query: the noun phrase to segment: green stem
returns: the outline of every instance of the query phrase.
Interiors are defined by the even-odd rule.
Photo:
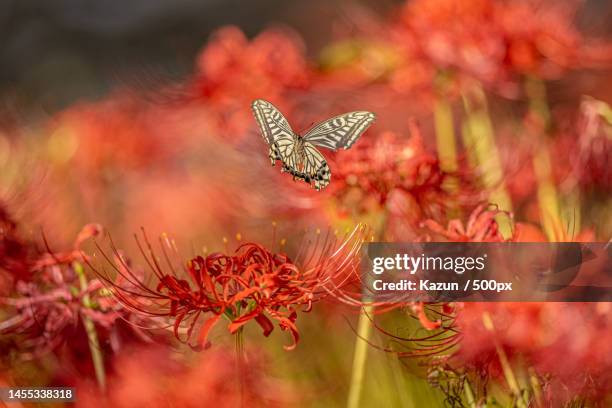
[[[240,407],[246,407],[246,383],[245,379],[246,369],[246,360],[244,344],[244,327],[240,327],[234,335],[236,356],[236,368],[237,372],[240,397]],[[229,311],[224,316],[231,322],[238,316],[240,316],[242,307],[239,302],[236,306],[235,316]]]
[[[364,305],[361,309],[358,322],[356,343],[354,351],[351,378],[347,403],[347,408],[359,408],[360,402],[364,379],[367,356],[372,328],[370,317],[373,313],[375,307],[368,305]],[[384,241],[386,226],[388,218],[388,212],[384,209],[380,215],[380,223],[378,228],[377,241]],[[371,299],[364,295],[364,303],[368,303]],[[364,278],[368,279],[369,275]]]
[[[542,140],[537,148],[533,161],[534,169],[538,183],[537,195],[540,211],[541,222],[545,233],[549,241],[557,241],[564,238],[564,234],[561,228],[559,213],[560,215],[559,205],[556,188],[552,179],[551,173],[552,173],[550,156],[546,144]]]
[[[373,306],[364,306],[361,311],[358,323],[357,332],[357,336],[354,353],[353,360],[351,379],[347,404],[347,408],[358,408],[360,405],[361,394],[363,386],[363,382],[367,357],[367,353],[369,345],[367,341],[370,338],[372,325],[369,318],[373,310]]]
[[[463,129],[464,144],[471,154],[472,159],[479,167],[481,174],[481,180],[484,186],[489,192],[489,199],[492,204],[496,204],[500,210],[512,212],[512,204],[511,199],[506,189],[505,184],[502,164],[494,138],[494,131],[488,110],[486,95],[480,86],[475,86],[469,98],[464,94],[463,100],[465,110],[467,114],[467,121]],[[505,238],[510,238],[512,234],[512,227],[510,219],[504,214],[499,214],[496,218],[500,231]]]
[[[513,371],[507,355],[498,340],[493,335],[493,341],[497,352],[504,376],[509,387],[517,399],[517,407],[522,408],[527,408],[528,406],[524,399],[517,379]],[[483,312],[482,318],[485,329],[493,333],[494,333],[495,329],[491,316],[488,312]]]
[[[473,391],[467,378],[464,381],[464,392],[466,397],[466,401],[469,407],[471,408],[475,408],[477,407],[474,396]]]
[[[546,88],[544,82],[539,78],[531,76],[527,76],[525,80],[525,92],[529,100],[529,107],[531,111],[537,115],[544,129],[547,130],[550,126],[550,118],[551,116],[549,107],[547,101]]]
[[[454,172],[458,169],[457,158],[457,151],[454,130],[452,110],[450,105],[445,98],[440,97],[436,102],[434,108],[434,120],[437,148],[440,163],[442,170],[449,172]]]
[[[451,175],[445,178],[444,188],[451,193],[456,193],[459,188],[459,180],[455,175],[458,169],[457,146],[454,128],[452,108],[446,98],[439,97],[435,103],[434,108],[434,120],[436,140],[438,156],[440,161],[440,168],[445,172]],[[460,218],[460,211],[455,207],[449,209],[449,218]]]
[[[81,315],[82,320],[88,339],[89,347],[96,377],[99,386],[102,391],[106,391],[106,381],[104,363],[102,354],[95,326],[91,318],[82,313]],[[85,308],[92,309],[92,303],[89,294],[87,293],[88,283],[87,278],[82,265],[78,262],[74,262],[73,267],[75,272],[78,277],[81,290],[84,293],[82,297],[82,303]]]
[[[564,225],[567,225],[568,238],[573,241],[575,237],[581,230],[581,205],[580,190],[577,187],[566,195],[565,200],[566,204],[560,209],[561,213],[560,215]]]
[[[536,406],[539,408],[542,407],[542,392],[540,383],[534,369],[533,368],[529,368],[529,375],[530,379],[531,387],[532,388],[534,393]]]
[[[245,354],[244,345],[243,326],[235,333],[236,362],[239,380],[239,389],[240,395],[241,407],[246,407],[245,384]]]
[[[547,237],[551,241],[555,241],[566,238],[566,232],[561,224],[559,200],[558,193],[553,180],[550,154],[548,148],[546,136],[550,127],[550,111],[547,101],[546,88],[543,81],[534,77],[527,77],[525,81],[525,91],[529,100],[529,109],[537,116],[542,127],[542,132],[538,132],[539,134],[534,135],[537,145],[535,146],[536,150],[533,160],[534,171],[538,182],[537,195],[542,226]]]

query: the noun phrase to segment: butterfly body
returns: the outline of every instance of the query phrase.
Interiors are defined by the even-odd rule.
[[[290,173],[295,180],[301,180],[312,186],[317,190],[324,188],[331,182],[331,171],[324,157],[315,146],[336,150],[341,147],[348,149],[371,124],[376,117],[373,113],[362,111],[346,113],[320,123],[315,126],[303,135],[299,135],[293,131],[280,111],[269,102],[259,99],[253,102],[252,106],[253,112],[262,132],[263,137],[269,146],[269,157],[273,166],[279,161],[283,164],[281,171]]]

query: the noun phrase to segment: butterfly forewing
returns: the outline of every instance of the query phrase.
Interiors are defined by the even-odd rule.
[[[375,114],[365,111],[356,111],[340,115],[318,124],[305,134],[303,138],[314,145],[327,148],[334,150],[341,148],[348,149],[375,120]]]
[[[252,102],[252,110],[262,132],[263,136],[270,148],[269,153],[269,157],[273,166],[277,160],[290,167],[295,162],[294,158],[295,140],[296,137],[289,124],[280,111],[272,104],[264,100],[259,99]]]
[[[263,135],[268,144],[272,144],[280,138],[289,138],[293,139],[293,132],[287,120],[277,108],[269,102],[259,99],[252,102],[252,109],[255,117],[259,125]]]

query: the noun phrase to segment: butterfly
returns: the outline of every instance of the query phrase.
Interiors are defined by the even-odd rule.
[[[287,172],[291,174],[294,180],[299,179],[314,187],[318,191],[327,186],[331,179],[331,171],[324,157],[315,146],[326,148],[335,151],[340,148],[349,149],[355,142],[375,120],[375,114],[365,111],[358,111],[342,114],[322,122],[314,126],[303,135],[295,133],[282,113],[271,103],[262,99],[257,99],[252,104],[252,109],[263,136],[269,147],[269,157],[273,166],[279,161],[283,164],[280,172]]]

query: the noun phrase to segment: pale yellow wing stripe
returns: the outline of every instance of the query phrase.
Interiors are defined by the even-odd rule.
[[[373,113],[365,111],[356,111],[354,112],[346,113],[335,117],[320,123],[314,127],[303,136],[304,140],[318,146],[336,150],[340,148],[348,149],[375,120],[376,116]]]
[[[293,167],[296,165],[295,160],[295,156],[294,152],[295,148],[295,142],[293,137],[289,138],[284,136],[274,143],[278,146],[282,162],[287,165]]]

